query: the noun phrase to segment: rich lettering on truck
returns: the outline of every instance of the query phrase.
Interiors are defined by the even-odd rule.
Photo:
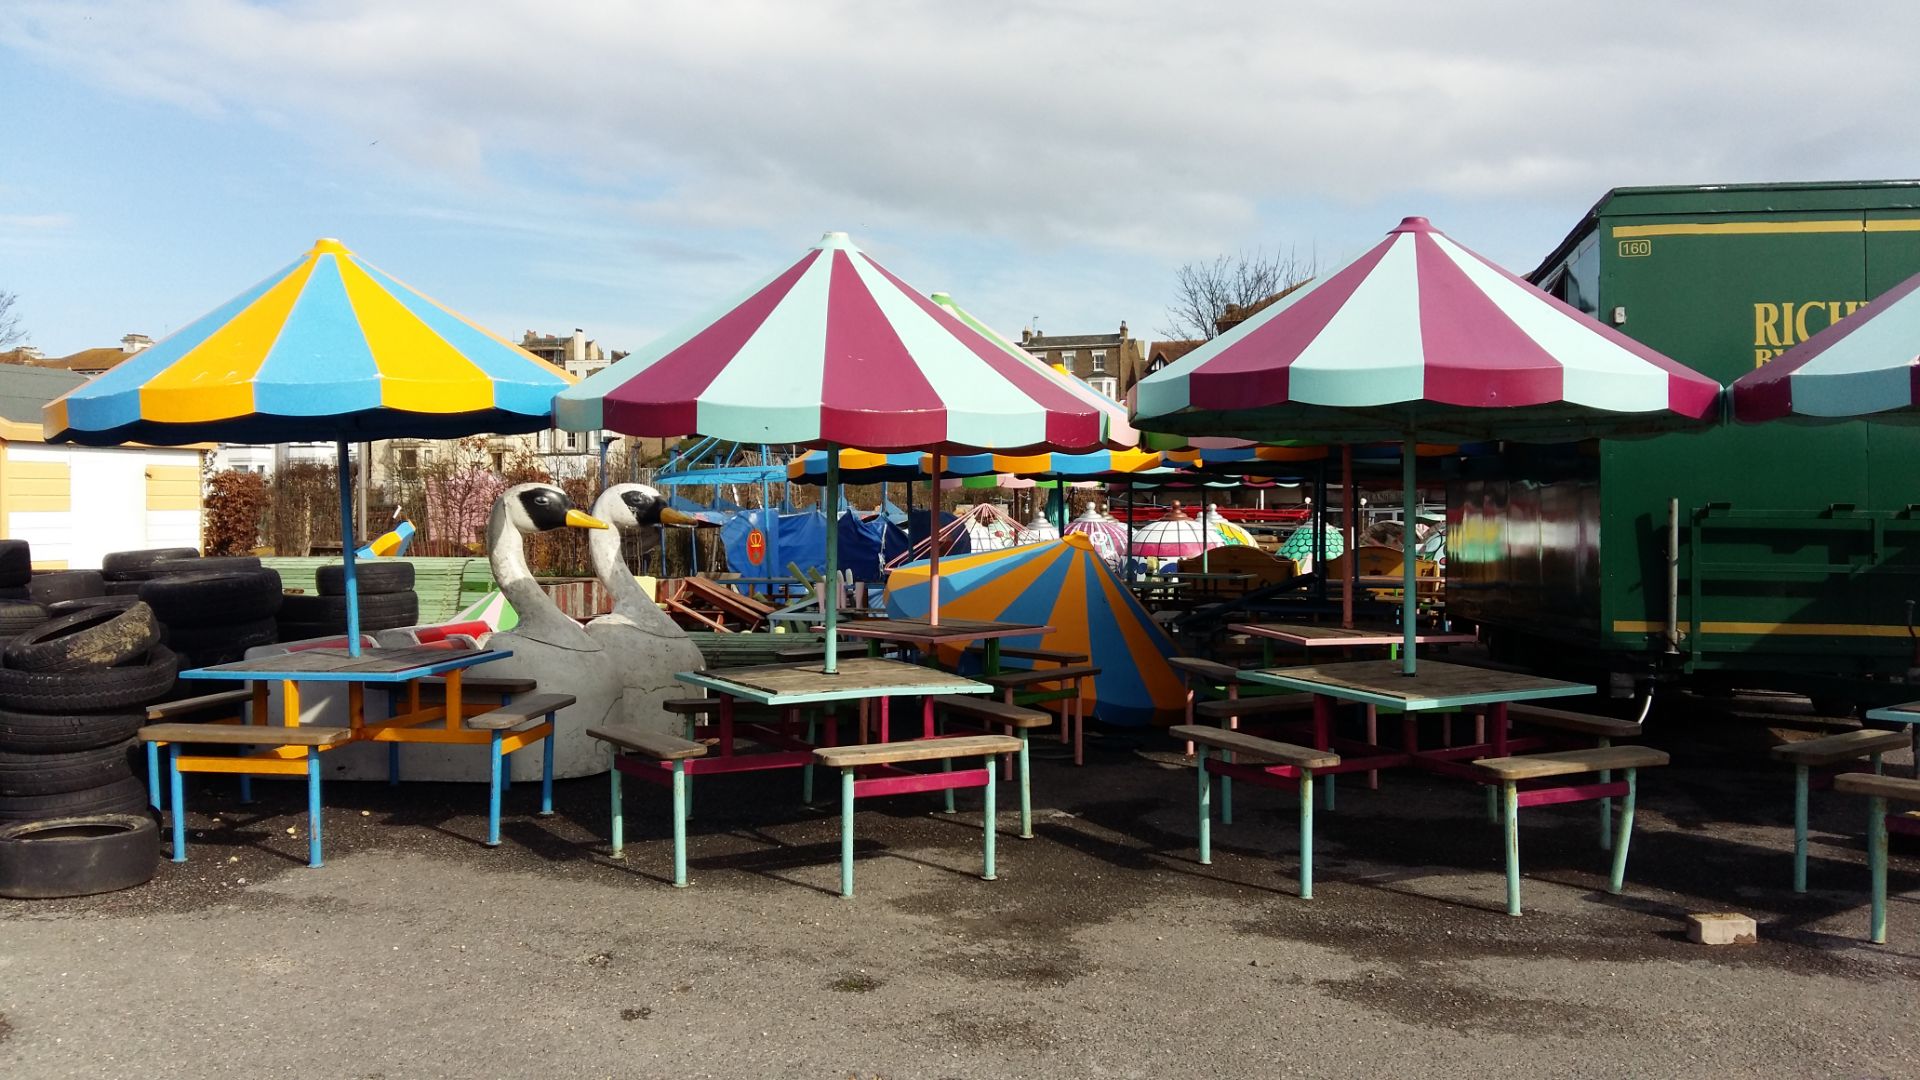
[[[1812,300],[1808,301],[1758,302],[1754,303],[1754,367],[1759,367],[1801,341],[1853,313],[1867,302],[1858,300]]]

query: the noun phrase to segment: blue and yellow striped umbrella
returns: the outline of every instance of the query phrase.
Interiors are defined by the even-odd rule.
[[[100,445],[127,443],[362,441],[401,437],[443,438],[482,433],[520,433],[547,427],[554,396],[573,381],[565,372],[475,324],[360,259],[336,240],[322,239],[303,257],[183,329],[46,406],[42,419],[48,441]]]
[[[1073,533],[1059,540],[995,550],[942,561],[939,602],[943,615],[956,619],[993,620],[1052,626],[1051,635],[1005,639],[1008,646],[1067,650],[1087,654],[1102,673],[1088,682],[1088,711],[1108,724],[1138,726],[1179,717],[1185,704],[1182,681],[1167,662],[1175,653],[1174,645],[1101,558],[1089,537]],[[885,598],[890,615],[923,618],[930,607],[928,563],[916,561],[890,574]],[[1029,661],[1008,660],[1007,667],[1031,666]]]

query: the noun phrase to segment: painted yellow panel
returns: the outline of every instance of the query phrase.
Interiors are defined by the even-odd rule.
[[[31,566],[34,572],[60,570],[68,569],[68,560],[33,560]]]
[[[194,466],[151,465],[146,468],[146,508],[150,511],[199,510],[202,505],[200,470]]]
[[[68,512],[71,508],[71,478],[69,465],[57,462],[26,462],[8,458],[5,469],[4,499],[0,501],[0,506],[6,513],[27,512]]]
[[[1683,223],[1613,226],[1612,235],[1616,238],[1699,235],[1809,234],[1824,233],[1857,233],[1866,231],[1866,225],[1859,219],[1843,220],[1719,222],[1715,223]]]

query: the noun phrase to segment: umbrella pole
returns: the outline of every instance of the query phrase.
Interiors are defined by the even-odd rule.
[[[1403,497],[1403,594],[1402,613],[1404,636],[1402,666],[1404,675],[1411,676],[1416,673],[1415,647],[1417,598],[1416,594],[1417,548],[1413,526],[1418,501],[1415,486],[1417,446],[1414,436],[1409,432],[1402,449]]]
[[[941,523],[939,519],[941,500],[939,488],[942,470],[942,454],[937,451],[932,454],[932,465],[930,481],[930,515],[929,538],[930,545],[929,600],[929,624],[938,626],[939,621],[939,572],[941,541]]]
[[[826,483],[829,510],[825,543],[826,567],[826,581],[822,595],[823,619],[826,637],[825,645],[824,674],[837,674],[838,544],[838,507],[840,500],[840,451],[837,445],[829,444]]]
[[[1353,567],[1357,557],[1354,553],[1354,516],[1355,506],[1352,467],[1352,447],[1344,444],[1341,449],[1342,459],[1342,479],[1343,503],[1342,520],[1343,550],[1346,554],[1344,564],[1348,569],[1343,589],[1342,610],[1342,626],[1347,629],[1353,627],[1353,613],[1355,586]]]
[[[1204,487],[1200,491],[1201,512],[1200,521],[1200,540],[1202,547],[1201,557],[1202,561],[1201,572],[1204,574],[1209,572],[1210,541],[1208,516],[1209,512],[1208,494]]]
[[[1134,560],[1135,491],[1134,484],[1129,479],[1126,492],[1127,500],[1126,522],[1127,534],[1126,562],[1127,580],[1130,587],[1135,580]]]
[[[337,470],[340,492],[341,525],[343,545],[344,600],[347,611],[347,630],[349,655],[358,657],[361,653],[358,590],[356,577],[353,520],[353,498],[348,443],[343,439],[337,443]]]

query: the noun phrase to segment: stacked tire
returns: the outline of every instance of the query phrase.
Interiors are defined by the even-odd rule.
[[[414,587],[414,566],[409,562],[394,560],[357,561],[355,571],[361,632],[366,634],[418,624],[419,604]],[[316,574],[317,595],[290,594],[284,597],[279,613],[279,641],[294,641],[345,634],[347,626],[344,567],[336,564],[320,567]]]
[[[178,665],[174,654],[159,643],[160,631],[151,608],[137,603],[128,608],[92,607],[57,616],[13,638],[0,653],[0,824],[96,814],[139,814],[147,807],[147,792],[138,776],[136,732],[145,721],[145,705],[163,699],[173,687]]]
[[[32,576],[30,545],[24,540],[0,540],[0,600],[21,601],[30,599],[27,585]]]
[[[276,618],[282,601],[281,582],[277,571],[260,566],[256,557],[234,557],[175,561],[159,560],[149,565],[149,578],[140,583],[139,599],[151,608],[160,625],[163,642],[190,668],[241,660],[247,649],[279,640]]]
[[[158,548],[108,553],[103,559],[101,572],[104,580],[104,592],[108,595],[137,595],[142,584],[163,572],[156,568],[163,564],[177,564],[183,561],[199,560],[199,552],[192,548]]]

